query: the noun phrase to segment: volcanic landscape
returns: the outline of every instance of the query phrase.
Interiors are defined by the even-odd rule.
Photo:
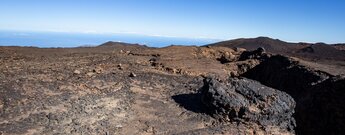
[[[176,134],[238,134],[242,135],[281,134],[345,134],[345,44],[339,44],[331,45],[323,43],[290,43],[266,37],[231,40],[203,46],[181,46],[175,45],[159,48],[148,47],[143,45],[114,42],[109,42],[93,47],[57,48],[20,47],[12,46],[0,47],[0,135],[25,134],[41,135],[46,134],[62,135],[71,134],[127,135]]]

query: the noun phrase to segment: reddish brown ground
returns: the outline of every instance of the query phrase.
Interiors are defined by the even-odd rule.
[[[236,51],[225,47],[197,47],[173,46],[162,48],[151,48],[130,45],[126,46],[112,44],[99,47],[63,49],[50,49],[15,47],[0,47],[0,134],[122,134],[126,135],[131,134],[290,134],[288,131],[283,131],[276,126],[263,128],[254,123],[220,123],[208,115],[202,112],[196,112],[180,105],[174,100],[173,96],[189,93],[195,93],[200,87],[201,77],[211,74],[215,74],[223,78],[240,75],[258,64],[259,60],[251,59],[243,61],[236,60],[244,50],[240,49]],[[319,63],[300,60],[303,65],[333,74],[345,74],[345,67],[342,61],[323,61]],[[222,55],[234,61],[222,65],[219,59]],[[136,77],[128,77],[132,74]]]

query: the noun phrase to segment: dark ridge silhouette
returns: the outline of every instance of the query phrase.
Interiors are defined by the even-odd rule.
[[[243,38],[226,41],[218,42],[219,43],[210,44],[210,45],[227,47],[236,48],[244,48],[251,51],[254,50],[255,50],[260,47],[264,47],[267,51],[272,52],[284,52],[290,48],[290,43],[285,42],[278,39],[274,39],[266,37],[259,37],[255,38]]]
[[[283,54],[296,57],[301,57],[307,59],[318,59],[341,60],[345,60],[345,55],[344,48],[345,50],[344,44],[336,44],[314,43],[316,44],[310,43],[301,42],[299,43],[293,43],[282,41],[278,39],[274,39],[267,37],[259,37],[255,38],[243,38],[225,41],[207,45],[208,46],[220,46],[232,48],[244,48],[250,51],[256,50],[257,48],[262,47],[266,49],[266,51],[271,53],[278,54]]]
[[[102,44],[96,47],[130,47],[128,46],[133,47],[139,47],[137,48],[147,47],[146,45],[134,44],[129,43],[121,42],[108,41],[108,42]]]

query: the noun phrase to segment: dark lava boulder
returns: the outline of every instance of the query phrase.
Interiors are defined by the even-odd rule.
[[[265,86],[256,81],[244,78],[231,78],[225,82],[220,82],[215,79],[211,78],[204,79],[204,85],[201,90],[202,97],[202,101],[207,107],[209,112],[216,118],[222,121],[231,122],[253,122],[258,124],[264,127],[275,126],[288,130],[293,132],[294,127],[296,126],[294,118],[292,116],[296,104],[292,97],[284,92]]]
[[[239,60],[241,61],[249,59],[264,59],[268,57],[267,53],[266,55],[266,50],[262,47],[257,48],[256,50],[250,51],[245,51],[240,55]]]

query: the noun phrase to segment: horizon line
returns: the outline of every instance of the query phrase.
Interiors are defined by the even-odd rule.
[[[34,32],[41,33],[39,32],[46,33],[57,33],[76,34],[80,34],[99,35],[105,35],[120,34],[137,35],[151,37],[171,38],[191,39],[198,39],[209,40],[213,42],[211,44],[220,42],[233,40],[240,39],[253,39],[261,37],[266,37],[271,39],[278,40],[289,43],[304,43],[315,44],[319,43],[332,44],[345,44],[345,42],[334,42],[314,41],[305,41],[287,40],[270,36],[263,35],[259,36],[251,36],[253,37],[247,36],[242,37],[224,38],[217,38],[211,37],[197,36],[193,37],[187,36],[177,36],[171,35],[151,34],[146,34],[138,32],[123,31],[117,32],[109,32],[89,31],[76,31],[56,30],[25,30],[5,29],[1,29],[0,27],[0,33],[1,31],[18,32],[23,32],[25,33],[17,33],[20,34],[28,34],[26,33],[25,32],[31,32],[36,33]],[[110,42],[108,41],[104,41],[104,43],[106,42]]]

